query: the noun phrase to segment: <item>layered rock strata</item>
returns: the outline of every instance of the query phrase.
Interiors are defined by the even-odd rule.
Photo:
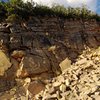
[[[84,49],[91,48],[95,48],[99,46],[100,44],[100,23],[95,21],[94,19],[92,20],[84,20],[78,19],[80,20],[72,19],[63,19],[55,17],[56,18],[52,17],[51,18],[47,17],[34,17],[27,21],[28,22],[5,23],[1,23],[0,26],[0,48],[3,52],[9,56],[12,66],[7,70],[6,71],[2,79],[1,77],[0,80],[5,85],[0,87],[4,87],[7,86],[9,87],[10,87],[10,82],[16,78],[37,77],[42,80],[48,79],[56,75],[59,75],[63,69],[60,68],[60,63],[67,58],[72,61],[72,63],[76,61],[77,57],[81,54]],[[6,80],[9,85],[7,84],[6,86]]]

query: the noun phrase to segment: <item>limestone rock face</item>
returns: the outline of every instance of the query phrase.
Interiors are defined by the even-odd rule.
[[[7,56],[1,51],[0,52],[0,76],[2,76],[6,73],[4,72],[8,70],[8,68],[10,68],[12,64],[10,62]]]

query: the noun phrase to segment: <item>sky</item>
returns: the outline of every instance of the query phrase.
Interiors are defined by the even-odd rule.
[[[41,4],[42,4],[50,6],[55,3],[56,4],[64,5],[66,7],[70,6],[73,7],[81,7],[82,5],[86,5],[87,7],[87,8],[100,14],[100,0],[33,0],[33,1],[38,3]],[[23,0],[23,1],[27,1],[27,0]],[[28,1],[32,1],[30,0],[28,0]]]
[[[100,16],[100,0],[97,0],[97,12]]]
[[[82,5],[86,5],[88,9],[96,12],[99,14],[100,14],[100,0],[31,0],[38,3],[39,4],[47,5],[48,6],[52,6],[52,4],[57,4],[64,5],[66,7],[70,6],[73,7],[81,7]],[[28,1],[32,1],[30,0],[23,0],[24,2]],[[5,1],[7,0],[3,0]]]

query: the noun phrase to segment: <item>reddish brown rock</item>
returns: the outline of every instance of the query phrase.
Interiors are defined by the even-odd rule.
[[[34,95],[38,94],[40,92],[45,89],[45,85],[39,81],[33,81],[35,82],[31,82],[28,88],[29,91]]]

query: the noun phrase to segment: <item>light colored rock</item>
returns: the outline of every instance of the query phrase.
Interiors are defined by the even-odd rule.
[[[6,70],[7,72],[8,68],[10,68],[12,64],[10,62],[7,56],[1,51],[0,52],[0,76],[3,76]]]
[[[20,99],[23,100],[29,100],[25,98],[27,97],[24,96],[21,96]]]
[[[64,77],[61,75],[57,77],[57,81],[61,83],[64,83],[65,81]]]
[[[15,98],[11,98],[11,100],[17,100]]]
[[[48,84],[45,86],[48,91],[52,86],[52,84]]]
[[[53,85],[53,87],[57,87],[61,85],[61,83],[59,82],[55,82],[51,85]]]
[[[47,91],[51,94],[55,92],[55,88],[53,87],[51,88]]]
[[[59,65],[61,69],[62,72],[71,66],[71,59],[70,61],[67,57],[66,59],[62,61]]]
[[[29,85],[31,81],[31,79],[29,78],[27,78],[23,81],[25,81],[24,86],[27,85]]]
[[[56,94],[50,95],[51,94],[46,94],[43,98],[42,100],[47,100],[54,99],[58,96]]]
[[[12,97],[15,93],[15,91],[10,91],[10,95],[12,95]]]
[[[69,86],[70,83],[68,79],[66,79],[65,82],[66,86]]]
[[[87,63],[87,59],[85,58],[82,59],[78,61],[77,62],[78,65],[83,65],[81,64]]]
[[[66,90],[66,85],[65,84],[61,84],[60,89],[60,91],[64,93]]]
[[[56,92],[57,98],[58,100],[61,99],[61,95],[59,90],[57,91]]]
[[[16,75],[17,77],[24,76],[22,75],[23,67],[23,61],[22,63],[23,59],[22,59],[19,65],[19,69],[17,70]],[[24,72],[24,74],[25,74],[25,73]]]
[[[55,44],[54,46],[51,46],[48,50],[48,51],[52,51],[53,52],[56,48]]]
[[[45,97],[44,95],[42,100],[46,100],[51,99],[51,95],[50,94],[46,94]]]
[[[13,57],[17,59],[18,58],[23,58],[21,57],[25,56],[25,52],[21,50],[17,50],[13,51],[14,52],[10,55]]]
[[[100,95],[99,95],[95,97],[95,100],[100,100]]]
[[[100,56],[100,46],[93,54],[93,56]]]
[[[96,57],[95,60],[98,61],[100,60],[100,57]]]

